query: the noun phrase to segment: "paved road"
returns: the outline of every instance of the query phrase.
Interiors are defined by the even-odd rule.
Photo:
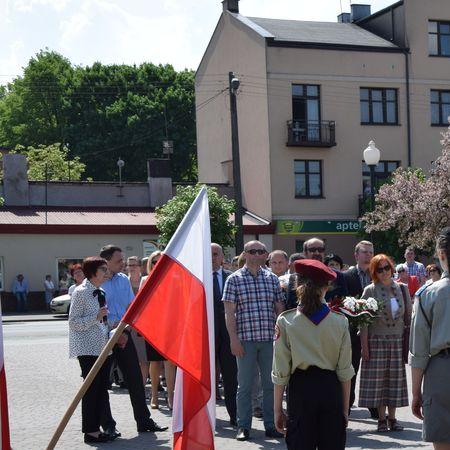
[[[64,412],[80,385],[79,367],[77,361],[68,359],[67,321],[49,321],[45,322],[11,323],[4,324],[5,356],[7,374],[12,443],[14,450],[35,450],[44,449]],[[399,410],[399,418],[407,429],[401,433],[388,433],[382,436],[374,432],[375,422],[367,418],[367,412],[360,409],[353,410],[349,429],[347,449],[424,449],[431,450],[431,445],[421,442],[420,424],[411,415],[408,407]],[[171,434],[167,432],[156,435],[137,433],[127,392],[119,389],[113,391],[110,396],[113,414],[123,437],[115,442],[101,445],[101,449],[171,449]],[[283,441],[264,439],[262,420],[253,420],[252,442],[238,443],[234,440],[235,431],[228,424],[225,408],[222,401],[217,408],[216,450],[236,450],[285,449]],[[74,450],[89,448],[82,442],[80,408],[78,408],[62,436],[57,448]],[[170,414],[166,407],[151,413],[157,422],[166,425],[170,425]]]

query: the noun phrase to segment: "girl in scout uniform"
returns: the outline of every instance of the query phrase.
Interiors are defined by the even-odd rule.
[[[295,262],[295,269],[299,276],[299,285],[297,292],[299,303],[297,308],[282,313],[277,320],[275,336],[272,378],[275,385],[274,401],[275,424],[278,431],[286,434],[286,443],[289,450],[315,449],[322,450],[341,450],[345,448],[345,439],[349,405],[350,382],[354,372],[351,362],[351,346],[347,320],[343,315],[332,312],[325,302],[324,297],[330,283],[336,279],[335,272],[317,260],[301,260]],[[282,408],[283,393],[286,385],[289,385],[288,408],[288,420]]]
[[[449,271],[450,251],[450,226],[441,231],[437,239],[436,250],[443,272],[441,279],[421,288],[417,294],[414,308],[410,339],[410,362],[412,369],[412,410],[414,415],[423,421],[423,439],[428,442],[433,442],[435,450],[450,450],[450,386],[449,382],[450,364],[450,287]]]

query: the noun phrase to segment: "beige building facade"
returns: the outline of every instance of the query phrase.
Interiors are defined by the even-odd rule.
[[[381,151],[381,160],[376,169],[377,183],[382,183],[397,166],[421,167],[428,170],[432,161],[441,153],[440,132],[445,130],[450,109],[450,2],[443,0],[405,0],[371,15],[369,5],[353,5],[351,14],[343,14],[336,23],[266,19],[242,16],[239,12],[239,0],[224,0],[222,14],[196,75],[197,122],[199,177],[200,182],[232,183],[230,111],[227,87],[229,72],[233,72],[240,82],[237,98],[243,206],[274,224],[273,248],[282,248],[289,252],[300,250],[303,242],[310,237],[320,235],[326,240],[327,250],[340,254],[346,262],[352,263],[353,247],[359,238],[358,233],[361,201],[370,189],[368,168],[363,163],[363,151],[372,139]]]

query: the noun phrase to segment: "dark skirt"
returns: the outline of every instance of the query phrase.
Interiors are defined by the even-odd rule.
[[[345,450],[346,434],[345,419],[343,414],[342,387],[335,372],[314,367],[310,367],[306,370],[296,370],[290,378],[288,392],[288,417],[286,440],[288,450],[307,450],[311,449],[326,450]]]
[[[147,357],[148,361],[165,361],[166,359],[152,346],[147,342],[146,343],[146,347]]]

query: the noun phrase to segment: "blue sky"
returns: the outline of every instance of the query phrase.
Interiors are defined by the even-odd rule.
[[[0,84],[4,84],[21,73],[28,60],[41,49],[48,48],[59,52],[78,65],[89,65],[96,61],[104,63],[170,63],[177,69],[189,68],[196,69],[223,8],[219,0],[0,0]],[[340,11],[340,2],[344,11],[349,11],[350,0],[281,0],[240,0],[240,11],[243,15],[289,19],[335,21]],[[392,4],[395,0],[371,0],[372,12]]]

